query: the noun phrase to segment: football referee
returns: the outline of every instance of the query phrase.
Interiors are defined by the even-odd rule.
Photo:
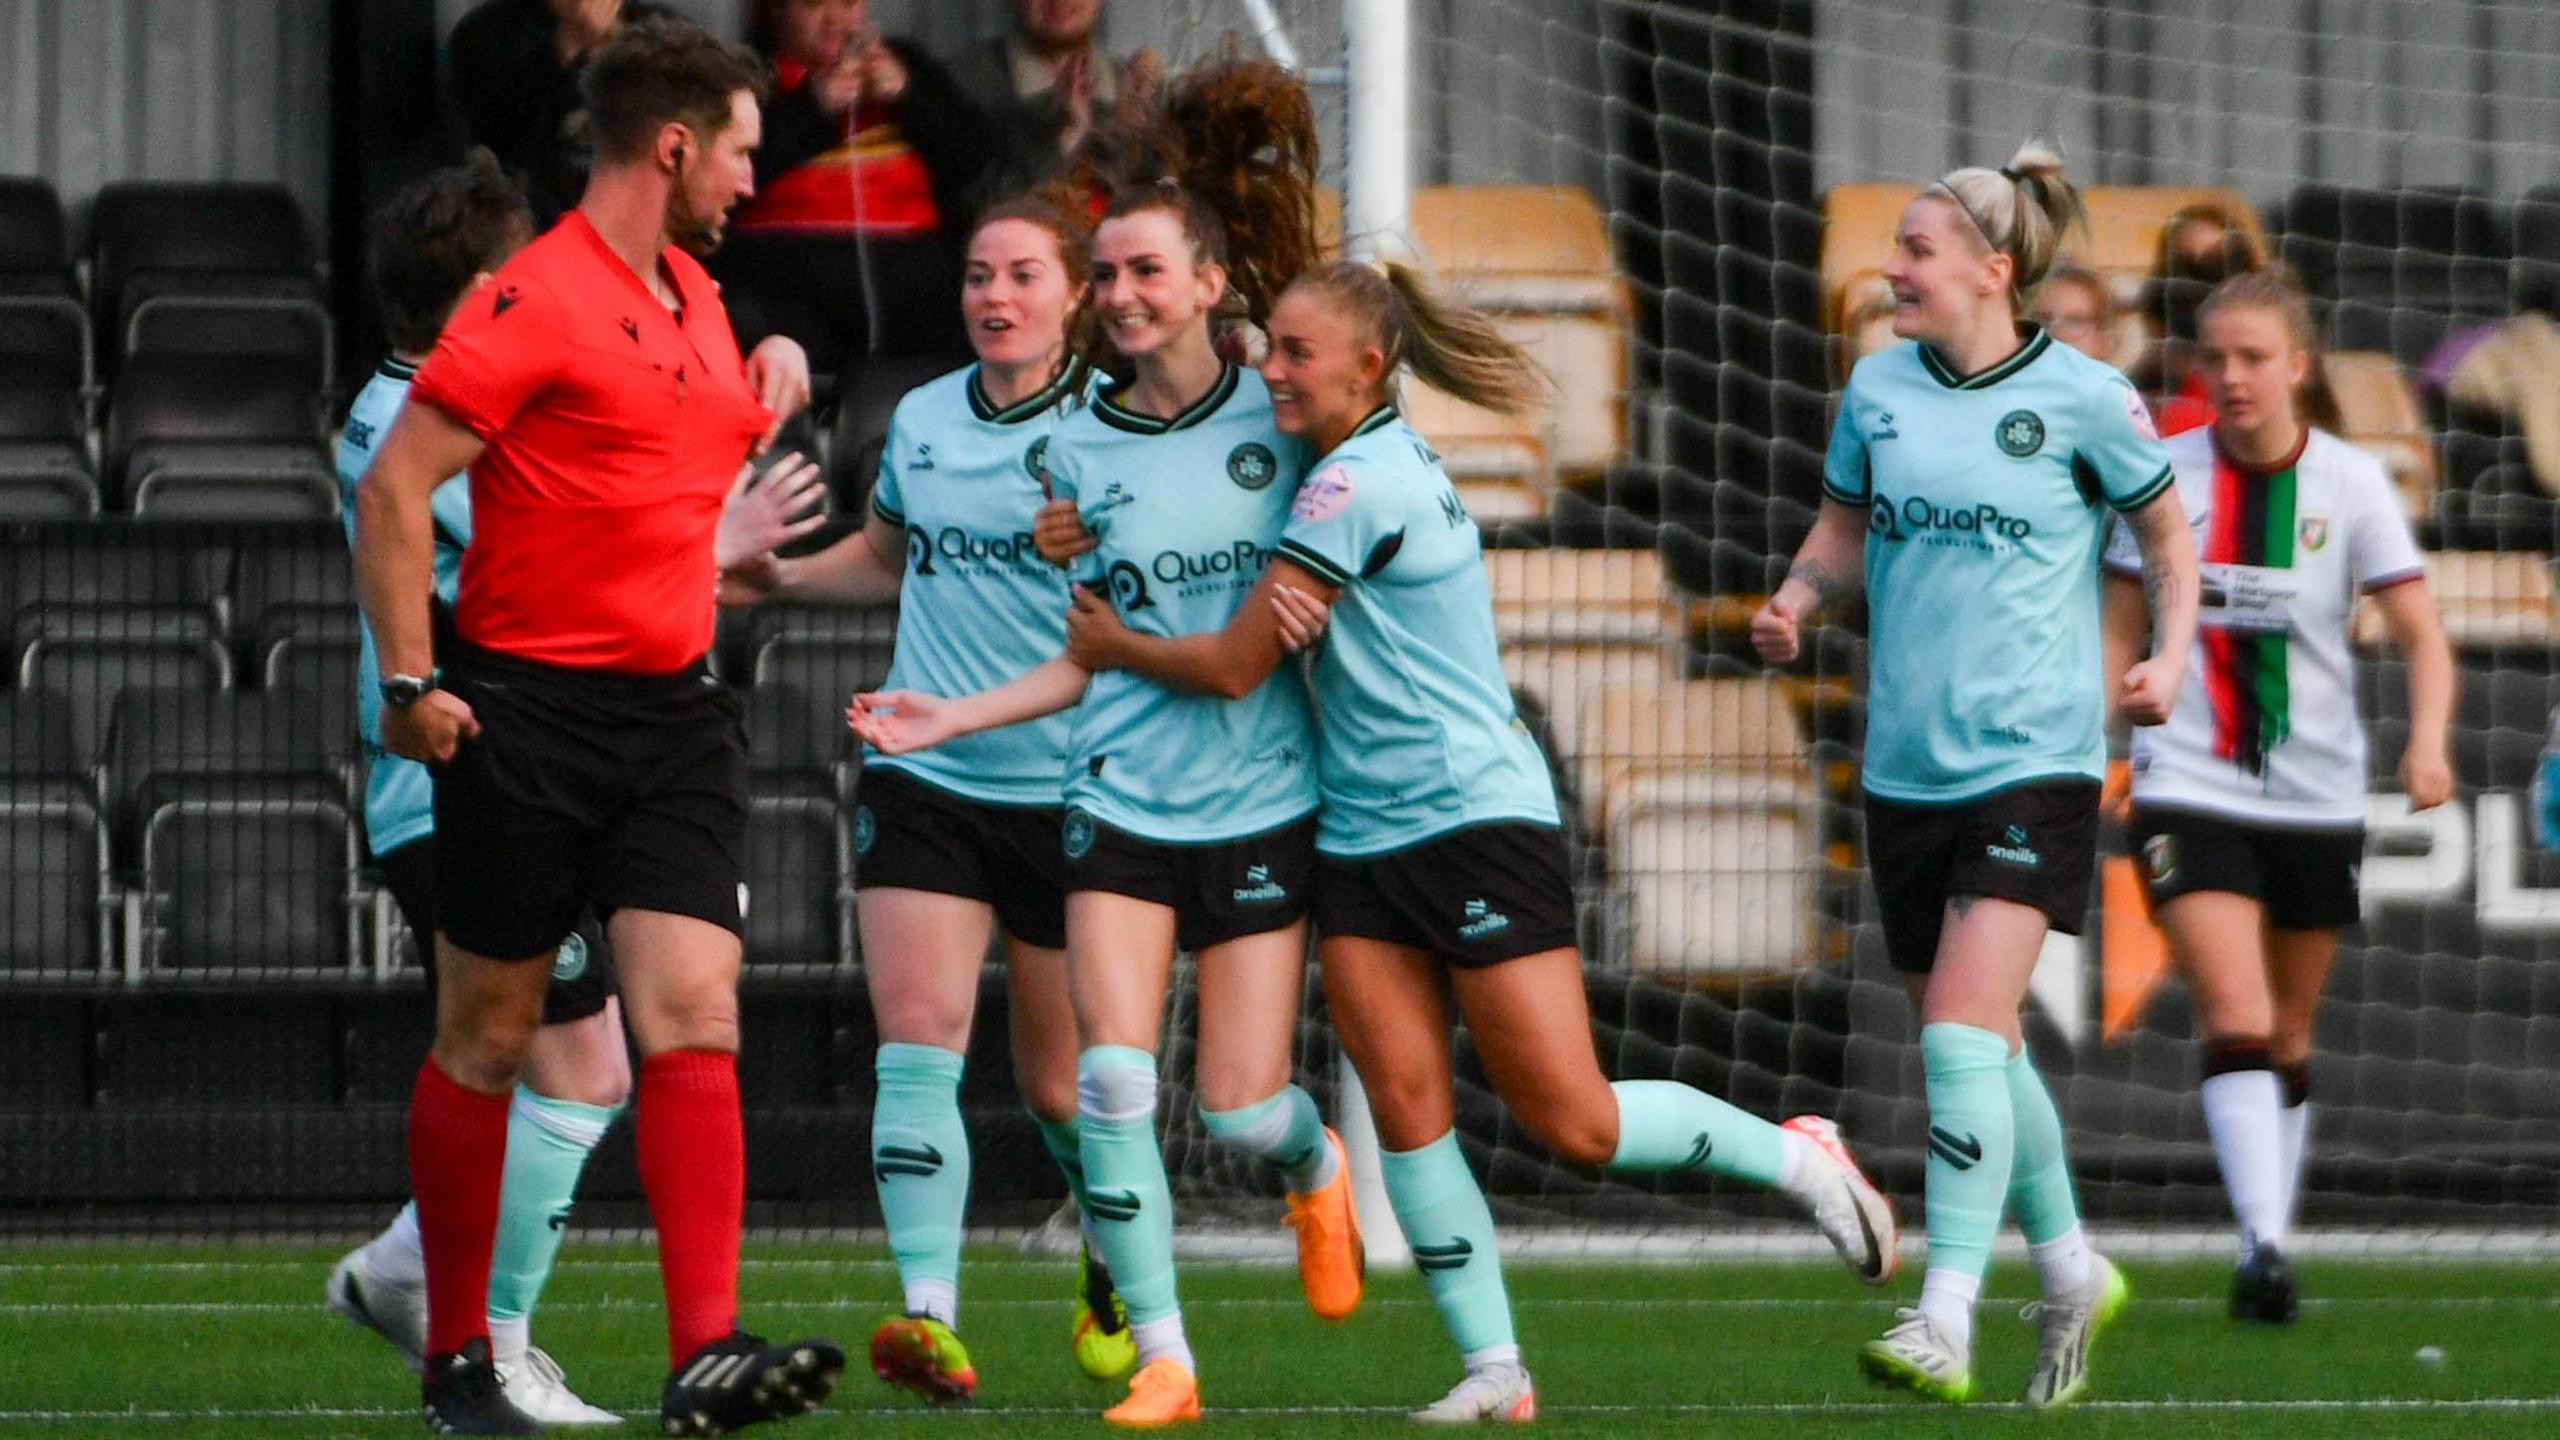
[[[716,522],[740,463],[807,394],[806,357],[784,339],[742,361],[718,292],[695,257],[716,247],[729,209],[751,194],[762,72],[745,53],[676,20],[631,25],[593,58],[584,77],[597,160],[580,204],[464,303],[425,364],[357,496],[356,575],[380,656],[385,748],[436,767],[440,856],[438,1034],[413,1093],[408,1146],[428,1277],[427,1420],[439,1433],[536,1434],[506,1397],[489,1359],[485,1312],[511,1090],[540,1014],[554,946],[588,904],[607,918],[640,1063],[636,1094],[638,1167],[657,1229],[672,1364],[660,1405],[665,1434],[711,1434],[812,1409],[833,1389],[845,1359],[832,1342],[771,1345],[737,1328],[736,1277],[745,1188],[736,1063],[746,772],[739,704],[704,665],[713,636]],[[467,467],[476,524],[456,598],[457,641],[440,675],[430,661],[431,492]]]

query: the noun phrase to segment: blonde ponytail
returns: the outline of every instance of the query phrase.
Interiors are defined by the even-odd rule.
[[[2010,297],[2014,311],[2024,314],[2034,292],[2053,266],[2065,231],[2075,223],[2085,224],[2085,211],[2079,190],[2067,179],[2060,155],[2044,141],[2029,139],[2002,168],[1967,167],[1949,173],[1923,190],[1950,199],[1969,219],[1991,250],[2009,256],[2013,263]]]
[[[1551,390],[1551,381],[1536,361],[1481,311],[1439,293],[1413,268],[1391,261],[1381,267],[1340,259],[1305,271],[1290,287],[1319,292],[1352,321],[1364,340],[1382,349],[1389,386],[1400,368],[1408,367],[1427,384],[1474,406],[1515,415],[1541,402]]]

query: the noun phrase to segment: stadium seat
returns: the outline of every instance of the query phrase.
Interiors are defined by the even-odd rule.
[[[127,362],[112,385],[106,429],[106,476],[132,512],[164,518],[335,518],[338,505],[337,477],[323,445],[319,395],[311,377],[289,364],[246,361],[215,367],[186,356],[148,355]]]
[[[102,333],[121,340],[133,310],[158,295],[188,295],[323,300],[314,270],[310,236],[298,203],[281,184],[218,182],[118,182],[101,188],[92,213],[91,284],[92,312]]]
[[[49,690],[0,690],[0,873],[0,980],[95,975],[108,958],[107,856],[92,764],[78,744],[69,697]]]
[[[1777,790],[1808,791],[1804,736],[1793,704],[1778,679],[1756,677],[1622,682],[1583,692],[1569,727],[1556,718],[1561,708],[1550,707],[1556,738],[1577,775],[1588,830],[1605,834],[1616,822],[1614,807],[1624,803],[1627,787],[1681,774],[1742,777]]]
[[[850,845],[833,798],[764,794],[750,797],[746,868],[748,891],[745,924],[745,954],[748,965],[760,970],[782,967],[823,967],[841,964],[851,953]]]
[[[2519,201],[2514,212],[2514,259],[2511,275],[2511,312],[2537,311],[2560,317],[2560,183],[2534,186]]]
[[[2461,650],[2543,650],[2552,644],[2555,628],[2555,592],[2549,557],[2536,553],[2445,551],[2426,555],[2428,586],[2452,645]],[[2370,647],[2388,643],[2379,608],[2368,602],[2358,608],[2353,633],[2357,644]]]
[[[821,734],[828,716],[840,727],[842,712],[853,693],[876,688],[886,679],[894,653],[896,607],[774,604],[759,607],[749,622],[750,681],[758,687],[778,681],[803,693],[819,719],[812,722],[810,734]]]
[[[1671,984],[1724,984],[1782,976],[1810,965],[1817,959],[1815,882],[1820,869],[1815,812],[1804,789],[1738,773],[1686,771],[1649,775],[1624,784],[1610,807],[1612,822],[1607,834],[1612,891],[1623,916],[1627,965],[1642,975]]]
[[[183,973],[291,979],[354,968],[361,962],[357,832],[347,803],[321,794],[266,794],[179,800],[152,811],[143,833],[140,887],[127,898],[127,965],[133,974]]]
[[[257,648],[258,670],[262,687],[272,691],[296,691],[337,698],[348,706],[348,725],[355,723],[353,707],[360,681],[361,649],[351,624],[343,634],[304,626],[274,634]]]
[[[1585,191],[1575,186],[1440,186],[1416,191],[1411,211],[1415,243],[1447,283],[1493,317],[1538,359],[1558,386],[1550,407],[1519,418],[1490,415],[1418,384],[1407,388],[1408,418],[1446,457],[1453,474],[1586,484],[1597,480],[1625,454],[1629,336],[1634,314],[1631,292],[1614,265],[1604,217]]]
[[[2408,517],[2417,522],[2431,512],[2436,478],[2435,448],[2414,396],[2397,362],[2387,353],[2368,351],[2335,351],[2319,358],[2340,413],[2346,439],[2384,463]]]
[[[124,329],[123,352],[127,357],[146,355],[188,356],[200,364],[225,364],[245,359],[283,366],[309,376],[315,388],[324,387],[334,372],[334,333],[328,312],[312,299],[282,297],[172,294],[155,296],[133,307]]]
[[[117,699],[110,727],[105,786],[109,823],[139,859],[140,884],[127,901],[129,962],[145,974],[172,968],[304,972],[353,964],[358,904],[354,874],[357,852],[353,825],[354,740],[345,697],[303,692],[231,692],[210,696],[187,691],[128,689]]]
[[[256,637],[262,645],[287,629],[312,625],[350,636],[358,611],[349,548],[339,535],[240,546],[232,552],[225,598],[232,632]]]
[[[1648,549],[1528,549],[1487,551],[1484,555],[1498,635],[1503,641],[1656,641],[1673,634],[1678,618],[1659,551]]]
[[[851,757],[850,731],[842,717],[843,701],[822,705],[790,682],[777,680],[744,691],[750,789],[758,795],[837,797],[842,789],[845,768]]]
[[[35,176],[0,176],[0,295],[76,299],[64,211],[52,182]]]
[[[1867,296],[1882,292],[1881,268],[1890,254],[1901,215],[1919,188],[1917,184],[1896,182],[1862,182],[1833,185],[1824,195],[1820,275],[1824,329],[1838,333],[1847,315]]]
[[[1669,684],[1675,676],[1678,653],[1677,643],[1669,638],[1651,641],[1608,640],[1586,641],[1505,640],[1500,651],[1505,678],[1515,691],[1531,698],[1569,731],[1574,723],[1560,718],[1573,711],[1584,695],[1607,685]]]
[[[75,302],[63,296],[25,297],[0,293],[0,519],[85,519],[97,513],[98,495],[87,445],[90,358],[86,317]]]
[[[102,545],[50,539],[12,546],[6,565],[0,565],[0,619],[8,620],[13,631],[26,612],[52,606],[187,607],[219,616],[223,613],[222,578],[230,560],[227,548],[182,545]]]
[[[847,369],[839,391],[829,452],[828,485],[829,534],[841,534],[860,529],[869,520],[869,495],[877,479],[882,452],[895,407],[908,392],[943,373],[942,361],[931,357],[880,355],[866,357]]]
[[[73,636],[36,638],[21,652],[17,666],[17,683],[24,688],[48,688],[67,697],[72,707],[72,731],[83,754],[102,754],[110,715],[119,695],[131,687],[183,688],[201,694],[231,688],[234,673],[227,648],[209,639],[170,637]]]

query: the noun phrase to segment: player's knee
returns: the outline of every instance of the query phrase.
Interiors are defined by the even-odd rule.
[[[1414,1150],[1430,1143],[1453,1127],[1454,1099],[1447,1086],[1435,1073],[1400,1071],[1390,1067],[1375,1075],[1364,1069],[1361,1078],[1383,1146],[1396,1151]]]
[[[438,1036],[433,1052],[438,1066],[463,1087],[484,1093],[502,1093],[513,1088],[523,1069],[538,1026],[538,1014],[522,1022],[506,1014],[482,1013],[470,1025],[446,1027]]]
[[[874,998],[880,1034],[884,1040],[929,1046],[966,1053],[974,1016],[974,995],[964,997],[930,994],[906,994]]]
[[[646,996],[625,995],[632,1031],[644,1055],[687,1049],[736,1051],[740,1033],[735,992],[725,984],[689,983],[655,989]]]
[[[1558,1104],[1519,1112],[1519,1118],[1542,1144],[1559,1158],[1572,1163],[1594,1167],[1604,1166],[1616,1156],[1619,1140],[1619,1119],[1614,1100],[1608,1104]]]

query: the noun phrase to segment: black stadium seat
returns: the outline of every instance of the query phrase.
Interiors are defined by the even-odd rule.
[[[842,717],[843,701],[831,707],[817,703],[797,686],[780,680],[744,691],[750,786],[757,795],[835,797],[840,789],[839,778],[851,755],[851,732]]]
[[[2338,348],[2389,351],[2405,365],[2418,365],[2454,325],[2504,316],[2509,311],[2515,222],[2512,208],[2483,195],[2444,189],[2395,190],[2308,184],[2295,190],[2284,206],[2280,253],[2316,298],[2327,303],[2329,342]]]
[[[98,494],[86,443],[90,357],[86,318],[75,302],[63,296],[25,297],[0,293],[0,519],[86,518],[97,513]]]
[[[71,636],[36,638],[18,655],[17,682],[21,688],[49,688],[69,698],[75,742],[88,754],[101,751],[115,699],[127,689],[150,687],[186,689],[200,696],[232,687],[232,666],[228,650],[216,641],[192,638]]]
[[[64,214],[57,191],[48,180],[30,176],[0,177],[0,295],[76,298]]]
[[[106,846],[89,759],[79,746],[69,697],[50,690],[0,690],[0,873],[0,972],[0,979],[93,974],[107,956],[105,896]]]
[[[356,862],[353,737],[342,700],[303,692],[235,692],[214,696],[130,690],[117,701],[106,768],[108,813],[124,854],[138,858],[140,932],[136,938],[146,970],[201,969],[282,972],[341,969],[355,962]]]
[[[747,963],[760,968],[829,966],[839,963],[848,952],[851,909],[849,840],[835,800],[813,796],[753,795],[750,800],[746,863],[748,890],[744,944]]]
[[[260,183],[121,182],[100,189],[92,215],[92,311],[102,335],[121,340],[133,311],[144,302],[163,295],[219,295],[318,301],[322,298],[314,269],[311,239],[299,205],[282,185]]]
[[[215,364],[193,356],[152,355],[132,358],[113,382],[106,431],[106,473],[133,513],[168,518],[325,518],[337,515],[338,495],[334,469],[324,447],[320,399],[311,377],[290,364],[250,361]]]

